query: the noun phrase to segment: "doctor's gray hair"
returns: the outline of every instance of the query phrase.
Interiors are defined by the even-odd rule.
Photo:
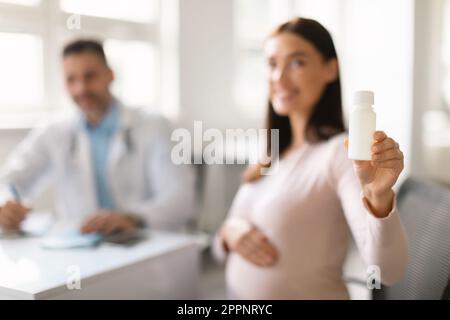
[[[75,54],[79,54],[88,52],[97,55],[107,66],[108,64],[107,59],[101,42],[96,40],[88,39],[80,39],[69,43],[64,47],[62,56],[65,58],[71,55]]]

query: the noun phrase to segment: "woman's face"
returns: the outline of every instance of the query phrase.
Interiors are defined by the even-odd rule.
[[[268,78],[269,82],[269,93],[272,104],[276,113],[284,116],[299,112],[303,115],[310,115],[312,110],[320,98],[327,84],[334,81],[337,77],[338,72],[336,59],[325,61],[320,52],[308,41],[297,35],[287,32],[285,32],[268,39],[265,44],[265,53],[267,58],[269,70]]]

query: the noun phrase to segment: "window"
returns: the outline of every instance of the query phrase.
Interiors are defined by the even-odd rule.
[[[40,1],[41,0],[0,0],[1,3],[13,4],[18,5],[31,6],[35,6],[39,5]]]
[[[112,6],[110,0],[0,0],[0,51],[2,55],[0,62],[0,85],[3,90],[0,96],[0,127],[32,127],[49,113],[68,105],[71,99],[65,94],[60,55],[63,45],[69,41],[79,38],[94,38],[104,41],[105,51],[116,74],[116,79],[112,89],[114,94],[127,105],[153,108],[156,112],[163,111],[155,108],[159,105],[159,78],[161,74],[159,63],[159,0],[116,0]],[[70,20],[78,23],[69,24]]]
[[[234,13],[235,59],[235,68],[233,97],[236,105],[243,115],[252,118],[260,118],[265,115],[267,96],[266,63],[263,51],[263,43],[266,36],[275,25],[288,17],[287,11],[289,10],[288,1],[276,0],[236,0],[234,3]]]
[[[109,62],[115,73],[116,80],[113,86],[113,91],[130,105],[137,106],[142,106],[154,101],[157,95],[158,90],[155,79],[156,68],[155,64],[156,56],[155,49],[153,45],[149,43],[140,41],[129,41],[109,39],[104,42],[105,51]]]
[[[152,22],[156,20],[157,9],[155,1],[143,0],[136,0],[132,1],[126,0],[115,0],[113,5],[110,0],[61,0],[61,9],[68,13],[72,13],[122,20],[144,23]]]
[[[43,93],[42,78],[43,80],[42,43],[40,37],[31,34],[11,33],[0,33],[0,51],[2,54],[2,59],[0,59],[0,88],[2,88],[2,93],[0,96],[0,112],[16,111],[19,109],[30,109],[37,105],[41,105],[43,101]]]

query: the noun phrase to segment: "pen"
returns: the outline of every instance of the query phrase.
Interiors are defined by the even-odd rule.
[[[17,189],[14,185],[10,184],[10,189],[14,197],[14,198],[17,202],[21,202],[21,198],[19,193]]]

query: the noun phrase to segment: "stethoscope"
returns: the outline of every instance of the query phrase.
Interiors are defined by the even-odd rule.
[[[132,135],[132,129],[130,128],[125,128],[123,131],[123,137],[125,145],[127,155],[132,154],[135,150],[135,146]],[[75,129],[71,136],[69,152],[70,153],[70,157],[72,160],[76,160],[79,147],[79,142],[78,133]]]

